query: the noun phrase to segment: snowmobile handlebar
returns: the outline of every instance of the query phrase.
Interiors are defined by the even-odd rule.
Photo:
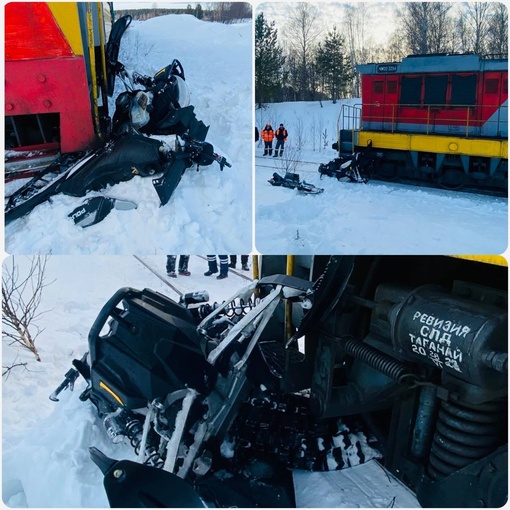
[[[57,397],[61,392],[68,388],[73,391],[74,387],[74,383],[79,376],[79,372],[72,367],[65,375],[63,381],[57,388],[49,397],[51,401],[58,402],[59,400]]]

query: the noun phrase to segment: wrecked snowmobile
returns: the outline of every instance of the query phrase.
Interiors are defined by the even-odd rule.
[[[382,457],[386,468],[416,492],[422,506],[501,506],[506,501],[507,463],[506,443],[507,353],[507,311],[504,291],[460,281],[451,290],[441,287],[426,269],[439,273],[477,276],[462,266],[467,261],[409,258],[330,257],[316,259],[315,283],[294,276],[272,275],[253,282],[221,304],[208,305],[206,292],[183,295],[179,303],[151,290],[120,289],[102,308],[89,333],[89,352],[78,361],[52,396],[53,400],[81,374],[88,383],[80,398],[93,404],[111,441],[131,443],[138,461],[109,459],[93,446],[89,454],[104,474],[104,484],[111,507],[291,507],[296,506],[292,470],[324,471],[341,469]],[[290,307],[292,324],[282,321]]]
[[[274,186],[280,186],[292,189],[296,189],[301,192],[305,194],[316,194],[321,193],[325,190],[323,188],[319,188],[312,184],[308,183],[305,181],[300,181],[300,177],[299,174],[292,172],[286,172],[284,178],[279,174],[274,172],[272,178],[267,181]]]
[[[319,165],[318,172],[320,173],[321,177],[325,175],[335,178],[340,181],[360,183],[367,183],[369,180],[369,174],[368,167],[371,163],[371,160],[367,160],[362,165],[363,154],[357,152],[346,158],[336,158],[328,163]]]
[[[109,138],[102,147],[89,152],[63,155],[9,197],[5,207],[5,220],[6,224],[27,214],[36,206],[44,202],[57,193],[80,197],[91,191],[99,191],[109,186],[137,177],[154,177],[153,183],[162,205],[167,203],[178,184],[185,170],[194,165],[205,166],[217,161],[222,171],[225,166],[231,166],[225,158],[215,153],[212,145],[205,141],[209,127],[196,118],[193,106],[189,104],[189,94],[182,65],[177,59],[151,77],[129,70],[117,60],[120,39],[132,19],[126,15],[114,24],[106,49],[108,72],[108,95],[113,96],[115,79],[119,76],[127,90],[118,95]],[[83,227],[93,225],[105,217],[104,212],[115,207],[115,199],[106,198],[101,201],[85,203],[68,215]],[[176,135],[175,148],[149,135]],[[83,211],[79,222],[76,213]]]

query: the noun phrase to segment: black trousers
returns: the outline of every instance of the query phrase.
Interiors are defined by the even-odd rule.
[[[179,255],[179,264],[178,271],[188,271],[188,266],[190,255]],[[167,255],[167,259],[166,268],[167,272],[175,272],[176,262],[177,255]]]

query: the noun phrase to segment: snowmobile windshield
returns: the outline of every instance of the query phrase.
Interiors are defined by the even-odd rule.
[[[190,94],[189,89],[186,83],[183,79],[178,76],[174,76],[173,78],[175,82],[178,93],[178,97],[177,101],[182,109],[190,104]]]

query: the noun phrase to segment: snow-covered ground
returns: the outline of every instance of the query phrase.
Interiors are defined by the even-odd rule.
[[[336,139],[336,125],[340,104],[312,102],[273,103],[255,113],[257,126],[262,129],[268,121],[275,130],[282,122],[290,133],[285,151],[292,154],[286,159],[263,157],[263,143],[256,144],[255,209],[255,241],[257,250],[262,253],[322,254],[333,253],[356,254],[434,254],[489,253],[500,254],[506,251],[508,236],[508,199],[434,189],[419,188],[401,184],[371,181],[367,184],[344,183],[326,176],[321,179],[318,170],[319,163],[326,163],[338,156],[330,146]],[[323,193],[315,195],[303,195],[296,190],[271,186],[268,181],[275,171],[282,175],[294,159],[300,161],[292,170],[297,172],[302,180],[324,189]],[[360,100],[347,100],[347,104],[357,104]],[[297,151],[301,141],[302,149]]]
[[[7,225],[5,232],[5,245],[7,253],[22,254],[119,254],[212,253],[250,253],[252,246],[252,152],[253,147],[252,110],[252,21],[230,25],[205,22],[188,15],[168,15],[141,22],[133,21],[123,37],[119,59],[129,68],[151,76],[175,59],[181,61],[197,117],[210,127],[207,141],[213,144],[216,152],[227,157],[232,166],[221,171],[216,163],[196,171],[194,167],[187,170],[169,203],[162,208],[151,178],[136,178],[104,190],[104,195],[133,201],[139,205],[136,210],[114,211],[102,222],[86,229],[74,225],[68,214],[87,198],[97,195],[93,191],[83,198],[59,195],[37,207],[27,216]],[[115,93],[124,89],[118,80]]]
[[[45,312],[36,323],[42,331],[36,342],[42,360],[38,363],[32,354],[2,339],[2,367],[11,366],[15,363],[27,363],[26,367],[15,367],[2,380],[2,495],[4,504],[10,507],[67,508],[74,507],[109,507],[104,490],[102,474],[89,458],[88,447],[95,446],[111,458],[136,460],[131,447],[125,444],[112,444],[90,402],[81,402],[78,397],[85,387],[83,379],[78,380],[73,392],[66,390],[59,395],[60,402],[51,402],[48,397],[62,381],[74,358],[79,358],[88,350],[87,339],[90,328],[106,301],[121,287],[149,288],[177,300],[178,295],[134,256],[102,256],[86,257],[52,256],[47,259],[45,278],[46,285],[39,311]],[[413,494],[373,460],[350,469],[323,473],[294,471],[294,483],[298,507],[419,507]],[[247,284],[247,280],[233,273],[225,280],[203,276],[208,264],[202,257],[192,256],[189,265],[191,276],[171,280],[182,292],[208,290],[211,302],[222,301]],[[4,261],[4,271],[8,271],[14,263],[22,276],[26,276],[32,257],[18,256]],[[152,268],[164,272],[166,260],[164,256],[145,256],[140,259]]]

